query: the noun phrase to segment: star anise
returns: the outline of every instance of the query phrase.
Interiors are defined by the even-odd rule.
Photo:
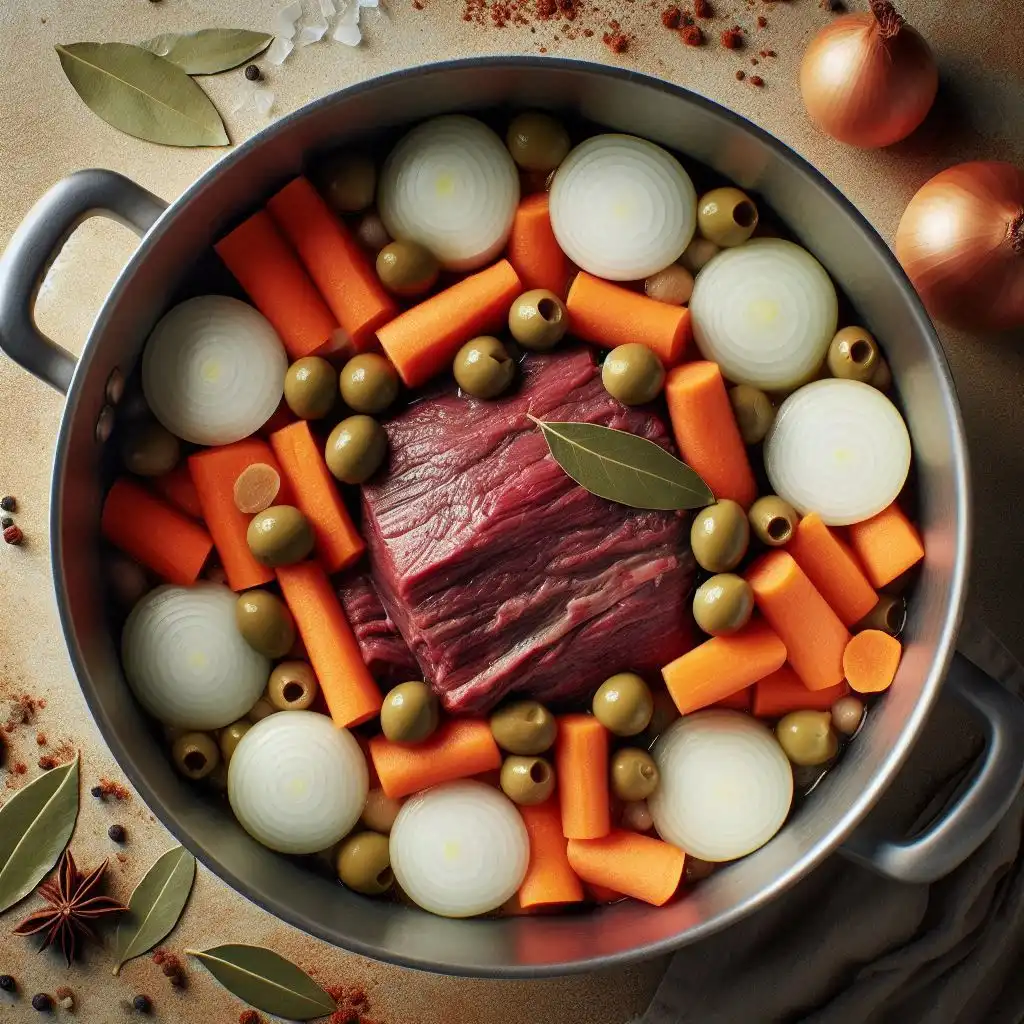
[[[69,967],[75,956],[78,939],[97,941],[97,936],[88,922],[109,915],[125,912],[129,909],[110,897],[96,894],[107,866],[106,861],[90,873],[83,875],[78,869],[70,850],[66,850],[59,863],[55,875],[39,886],[37,892],[51,905],[47,908],[33,913],[14,929],[14,934],[26,936],[44,932],[42,950],[59,941]]]

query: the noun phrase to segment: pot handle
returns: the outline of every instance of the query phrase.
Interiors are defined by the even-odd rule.
[[[845,856],[890,878],[909,883],[933,883],[956,869],[988,838],[1015,798],[1024,781],[1024,702],[962,655],[955,654],[942,693],[957,701],[966,713],[979,722],[984,736],[984,748],[971,772],[958,789],[950,804],[923,830],[909,838],[894,840],[871,830],[870,823],[860,827],[841,848]]]
[[[93,216],[106,216],[123,224],[142,236],[151,228],[167,207],[167,203],[129,179],[113,171],[95,169],[80,171],[57,183],[34,205],[12,237],[0,261],[0,350],[28,371],[62,393],[67,393],[78,361],[73,355],[40,332],[35,323],[34,310],[37,295],[47,271],[74,230],[85,220]]]

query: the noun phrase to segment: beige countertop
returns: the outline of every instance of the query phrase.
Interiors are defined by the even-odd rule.
[[[812,1],[716,0],[715,33],[735,22],[749,29],[750,47],[738,56],[712,42],[701,49],[689,49],[661,25],[655,0],[597,0],[565,36],[556,23],[498,29],[463,20],[464,0],[381,0],[382,11],[364,13],[364,44],[355,50],[325,41],[294,53],[281,68],[264,68],[275,99],[271,119],[357,80],[430,60],[502,52],[546,52],[622,64],[682,83],[754,120],[811,160],[891,239],[906,201],[927,177],[951,163],[974,157],[1024,161],[1023,20],[1012,0],[989,4],[907,0],[902,8],[937,50],[942,76],[941,100],[923,128],[911,140],[876,154],[845,149],[815,132],[803,115],[794,81],[800,53],[811,34],[832,17]],[[86,710],[64,648],[52,595],[47,542],[47,488],[62,398],[9,362],[0,360],[0,491],[17,495],[25,545],[0,550],[5,612],[0,619],[0,706],[22,692],[47,701],[34,722],[10,735],[12,759],[28,764],[25,777],[0,769],[0,800],[39,772],[38,757],[64,747],[82,749],[83,807],[72,847],[85,867],[110,856],[110,891],[125,899],[145,869],[173,841],[136,796],[122,803],[93,801],[88,790],[102,776],[121,777]],[[0,245],[6,241],[32,203],[53,183],[75,170],[95,166],[116,169],[170,200],[223,154],[218,150],[164,148],[124,136],[100,121],[79,101],[62,75],[53,46],[74,41],[135,41],[162,32],[224,26],[272,29],[279,0],[0,0]],[[411,972],[348,955],[284,926],[201,869],[192,900],[168,947],[174,950],[238,940],[267,945],[332,982],[366,986],[378,1024],[523,1021],[529,1024],[621,1024],[641,1011],[660,975],[661,963],[569,979],[516,983],[465,981]],[[1024,467],[1024,344],[1017,338],[977,338],[941,331],[967,418],[974,473],[977,515],[971,602],[1019,656],[1024,656],[1024,583],[1020,505]],[[28,901],[0,918],[0,972],[16,975],[26,995],[68,984],[79,1002],[75,1020],[109,1024],[130,1018],[123,1002],[142,990],[153,998],[158,1018],[188,1024],[229,1024],[244,1007],[194,966],[187,991],[173,990],[147,957],[131,962],[114,981],[102,950],[69,969],[8,932],[34,904]],[[53,267],[39,299],[38,320],[44,330],[73,351],[79,350],[100,304],[135,243],[127,230],[93,220],[77,232]],[[250,106],[231,114],[247,85],[238,71],[203,80],[237,143],[268,123]],[[777,52],[757,68],[767,84],[760,90],[734,76],[761,47]],[[600,39],[613,16],[631,38],[627,53],[613,56]],[[33,1019],[28,1003],[0,1000],[0,1022]],[[105,831],[116,820],[129,830],[121,860]],[[755,28],[760,13],[769,25]]]

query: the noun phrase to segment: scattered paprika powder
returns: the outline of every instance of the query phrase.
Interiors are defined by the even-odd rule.
[[[723,31],[720,36],[720,41],[723,47],[732,50],[740,49],[743,45],[743,30],[737,25]]]

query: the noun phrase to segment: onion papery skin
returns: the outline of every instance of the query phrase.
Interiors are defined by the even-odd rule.
[[[282,711],[261,720],[243,736],[231,758],[228,771],[228,796],[233,810],[242,827],[260,843],[283,854],[309,854],[324,850],[338,842],[354,827],[362,811],[368,790],[368,769],[361,747],[348,730],[336,727],[328,717],[312,711]]]
[[[907,206],[896,234],[894,251],[932,317],[967,330],[1004,330],[1024,326],[1024,170],[1004,162],[968,162],[944,170],[924,184]]]
[[[800,84],[804,105],[812,121],[824,132],[837,140],[861,148],[885,147],[906,138],[924,121],[934,101],[938,85],[937,68],[933,53],[924,38],[897,15],[890,5],[872,0],[872,13],[853,13],[838,18],[815,35],[805,53],[800,70]]]

